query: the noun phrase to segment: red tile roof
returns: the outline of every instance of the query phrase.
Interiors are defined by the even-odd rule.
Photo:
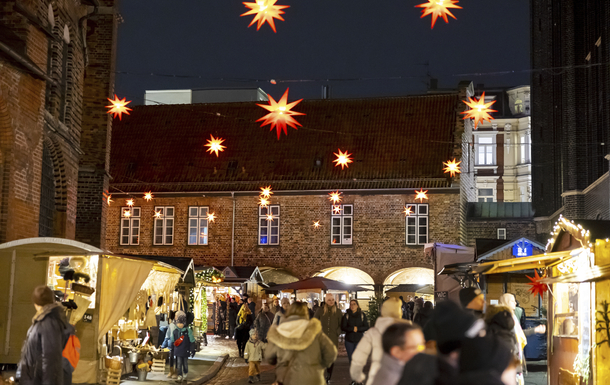
[[[295,117],[303,126],[296,130],[288,127],[288,136],[283,134],[278,142],[275,132],[269,132],[269,126],[262,127],[255,121],[267,113],[254,103],[234,103],[148,106],[135,106],[130,116],[114,121],[111,150],[111,191],[239,191],[253,191],[264,185],[272,184],[274,190],[413,188],[450,187],[450,181],[443,172],[443,162],[449,159],[453,152],[454,133],[461,104],[457,94],[370,99],[326,100],[301,101],[294,109],[307,115]],[[223,138],[227,147],[218,157],[206,152],[205,144],[211,135]],[[334,165],[335,153],[339,149],[353,154],[354,163],[344,170]],[[321,160],[321,165],[316,167],[316,160]]]

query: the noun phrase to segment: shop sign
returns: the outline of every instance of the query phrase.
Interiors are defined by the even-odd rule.
[[[448,299],[448,291],[435,291],[434,295],[435,299],[435,302],[440,301],[442,301]]]
[[[516,243],[513,247],[513,256],[518,257],[523,257],[532,256],[533,254],[533,245],[529,242],[522,240],[520,242]]]
[[[93,315],[88,313],[85,313],[82,318],[82,321],[85,323],[92,323],[93,317]]]

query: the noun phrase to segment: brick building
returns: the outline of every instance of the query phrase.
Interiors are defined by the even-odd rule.
[[[296,131],[291,129],[279,139],[256,122],[265,112],[253,103],[231,103],[135,107],[133,113],[113,128],[110,190],[112,194],[106,225],[106,247],[120,253],[193,257],[197,265],[279,267],[302,279],[334,266],[360,269],[378,285],[405,268],[432,268],[432,261],[424,256],[424,244],[432,242],[458,243],[465,232],[459,180],[453,180],[443,173],[443,162],[453,157],[460,158],[464,122],[458,113],[463,110],[462,95],[456,94],[373,99],[303,101],[294,109],[307,115],[297,118],[304,125]],[[227,148],[217,156],[206,152],[205,144],[210,135],[223,138]],[[353,163],[343,170],[333,163],[338,148],[353,155]],[[273,188],[269,209],[258,206],[259,188],[269,185]],[[335,211],[329,200],[329,192],[339,190],[344,199]],[[415,200],[415,190],[427,190],[429,199]],[[412,205],[413,215],[405,218],[405,205]],[[154,200],[146,201],[142,196],[152,190]],[[206,221],[208,212],[216,214],[215,222]],[[125,206],[127,199],[134,199],[134,207]],[[154,212],[160,212],[164,215],[157,219]]]
[[[532,157],[533,203],[537,216],[548,217],[547,221],[540,221],[540,233],[546,232],[561,212],[570,219],[610,219],[609,203],[608,165],[604,157],[609,154],[610,128],[610,69],[607,64],[610,60],[610,30],[608,23],[610,16],[610,2],[594,0],[541,0],[531,2],[532,92]]]
[[[114,52],[116,44],[116,21],[113,0],[57,0],[8,0],[0,2],[0,242],[36,236],[52,236],[76,239],[103,247],[101,220],[105,210],[103,203],[103,187],[107,186],[108,148],[111,121],[105,112],[104,103],[113,90]]]

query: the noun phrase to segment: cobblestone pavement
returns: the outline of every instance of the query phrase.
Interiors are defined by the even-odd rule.
[[[544,361],[532,361],[528,362],[528,373],[525,377],[525,385],[547,385],[547,360]]]

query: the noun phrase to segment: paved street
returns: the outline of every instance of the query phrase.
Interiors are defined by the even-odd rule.
[[[525,385],[547,385],[547,361],[545,360],[543,361],[536,361],[528,362],[528,375],[525,376]]]

